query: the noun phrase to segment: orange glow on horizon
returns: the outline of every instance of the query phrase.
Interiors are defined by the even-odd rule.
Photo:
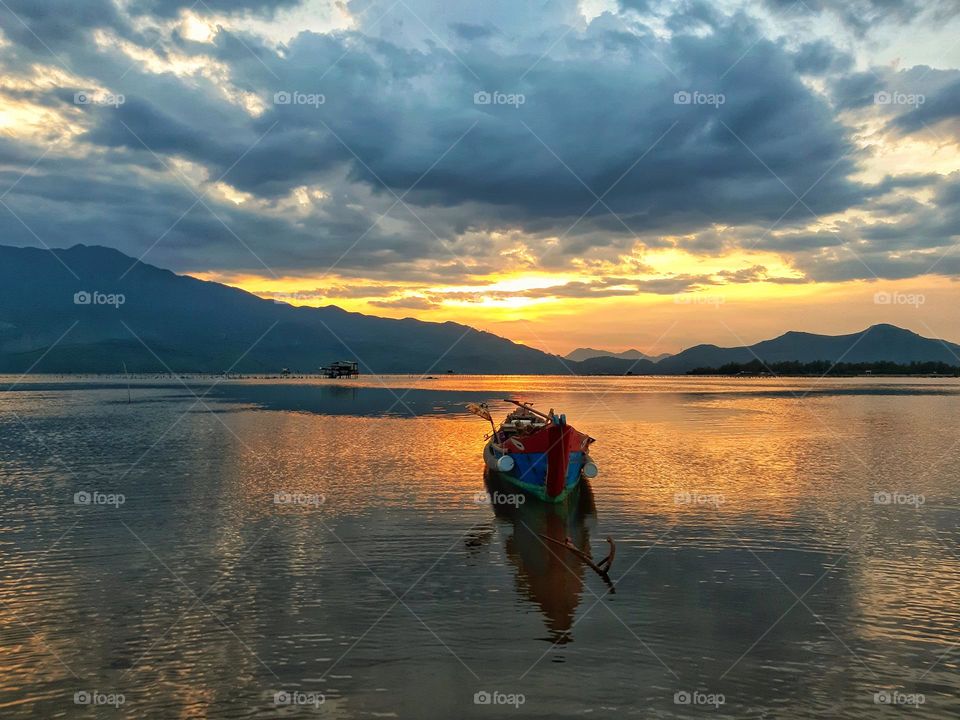
[[[937,336],[954,341],[956,284],[945,278],[933,276],[888,282],[782,283],[761,281],[703,286],[697,291],[674,294],[641,293],[606,297],[526,297],[522,293],[590,279],[566,274],[522,273],[471,280],[469,284],[426,286],[418,284],[336,278],[282,277],[276,279],[255,274],[191,273],[201,279],[217,281],[290,304],[320,307],[334,305],[349,311],[392,318],[410,317],[433,322],[453,321],[481,329],[548,352],[565,354],[576,347],[588,346],[614,351],[637,349],[649,354],[672,353],[701,342],[733,346],[775,337],[788,330],[841,334],[859,331],[872,324],[888,321],[929,337]],[[874,297],[877,292],[916,294],[918,286],[924,288],[922,314],[915,305],[878,303]],[[769,271],[774,277],[790,277],[783,267],[784,275]],[[491,298],[486,293],[505,293]]]

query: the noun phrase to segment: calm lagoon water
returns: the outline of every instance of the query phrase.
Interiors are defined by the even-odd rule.
[[[954,718],[960,710],[960,384],[955,380],[827,380],[509,377],[363,378],[358,381],[141,379],[132,384],[106,379],[30,377],[0,395],[0,711],[2,717],[419,718],[637,717],[648,718]],[[502,417],[508,395],[564,411],[575,426],[597,438],[593,453],[602,473],[567,514],[489,503],[480,453],[488,426],[463,410],[467,402],[488,401]],[[615,590],[541,535],[573,541],[602,558],[608,535],[616,541]],[[76,493],[98,493],[90,504],[75,503]]]

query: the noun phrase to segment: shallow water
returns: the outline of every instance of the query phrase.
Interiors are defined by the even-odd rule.
[[[140,379],[127,383],[107,378],[0,378],[0,421],[0,713],[4,717],[166,717],[495,718],[506,717],[953,718],[960,712],[960,430],[960,384],[957,380],[482,377],[446,376],[433,380],[392,376],[355,381]],[[462,409],[467,402],[489,401],[501,417],[508,395],[556,409],[598,440],[591,451],[602,472],[567,514],[489,503],[480,453],[488,426]],[[606,555],[606,536],[616,540],[615,591],[543,535]],[[476,704],[478,691],[515,705]],[[78,492],[98,493],[93,504],[74,504]],[[85,691],[108,705],[84,706]]]

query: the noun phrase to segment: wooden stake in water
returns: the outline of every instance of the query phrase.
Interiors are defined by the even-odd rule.
[[[129,374],[126,366],[124,361],[122,361],[123,370],[126,377],[127,382],[128,398],[128,404],[132,404],[130,385]]]
[[[608,536],[606,540],[610,547],[610,552],[606,557],[597,563],[595,563],[590,555],[577,548],[572,539],[568,537],[562,542],[556,539],[540,533],[537,534],[542,538],[551,542],[565,547],[581,560],[595,571],[608,585],[612,594],[616,591],[613,583],[609,577],[609,572],[615,557],[616,549],[614,541]]]

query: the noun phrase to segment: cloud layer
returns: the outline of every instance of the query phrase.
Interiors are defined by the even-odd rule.
[[[960,230],[957,174],[884,168],[884,152],[905,139],[956,145],[960,71],[919,66],[902,69],[865,64],[863,55],[826,37],[780,34],[768,24],[791,10],[790,3],[766,0],[727,11],[702,3],[625,2],[589,19],[571,0],[539,6],[503,1],[461,7],[432,1],[346,3],[344,28],[325,33],[301,31],[280,44],[256,29],[266,22],[282,26],[296,0],[203,1],[155,0],[34,3],[12,0],[0,14],[5,43],[2,94],[17,123],[0,141],[3,242],[25,245],[104,244],[173,268],[352,277],[422,283],[453,282],[508,269],[577,270],[585,278],[550,286],[554,298],[673,292],[716,282],[787,282],[908,277],[932,272],[953,276],[960,270],[950,252]],[[805,9],[865,37],[875,27],[951,22],[953,5],[865,0],[850,4],[820,0]],[[704,258],[761,251],[778,255],[793,273],[753,271],[750,263],[719,274],[678,271],[621,276],[626,265],[665,248]],[[430,296],[379,301],[430,304]]]

